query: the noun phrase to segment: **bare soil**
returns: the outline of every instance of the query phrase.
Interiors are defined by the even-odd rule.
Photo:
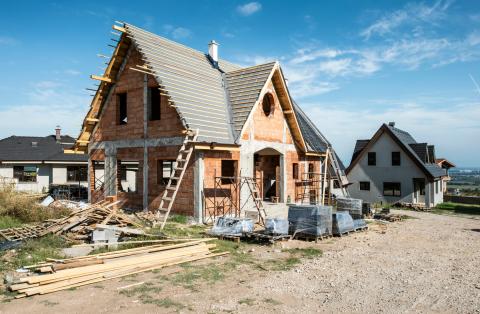
[[[314,247],[324,250],[323,256],[304,260],[289,270],[283,271],[267,271],[248,263],[242,264],[235,270],[215,269],[202,275],[204,279],[191,280],[180,277],[177,282],[167,279],[186,271],[180,268],[171,268],[155,273],[145,273],[140,275],[83,287],[74,290],[16,300],[0,304],[0,313],[153,313],[178,312],[189,313],[262,312],[299,313],[335,312],[346,313],[401,313],[410,312],[433,313],[480,313],[480,220],[455,216],[446,216],[429,213],[401,212],[416,218],[384,225],[372,224],[369,231],[353,234],[339,238],[327,239],[317,244],[298,241],[292,241],[281,243],[274,247],[264,246],[254,246],[254,251],[245,253],[258,260],[285,256],[281,248]],[[225,265],[229,258],[222,258],[217,260],[191,265],[205,269],[205,265]],[[170,274],[178,270],[182,272],[175,274]],[[129,288],[117,289],[136,284]]]

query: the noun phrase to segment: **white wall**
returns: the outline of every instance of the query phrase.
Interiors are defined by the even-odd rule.
[[[366,151],[360,160],[348,174],[348,179],[352,183],[348,189],[351,197],[358,198],[371,203],[378,203],[413,202],[413,178],[424,178],[427,184],[428,180],[423,172],[405,153],[389,135],[383,133],[377,141],[369,150],[369,152],[376,152],[376,166],[368,166],[368,155]],[[383,182],[401,182],[401,197],[383,196]],[[391,166],[391,154],[394,150],[400,152],[401,158],[401,166]],[[370,191],[361,191],[359,181],[370,181]]]
[[[65,164],[53,164],[52,167],[52,174],[51,183],[54,184],[73,184],[77,185],[78,183],[79,182],[75,182],[67,181],[67,165]],[[80,184],[81,186],[88,187],[88,181],[81,181]],[[80,165],[83,166],[87,166],[85,165]]]

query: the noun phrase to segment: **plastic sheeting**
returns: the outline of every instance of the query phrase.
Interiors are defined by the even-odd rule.
[[[337,198],[337,211],[348,211],[354,220],[355,219],[361,219],[362,217],[362,200],[360,199],[348,198]]]
[[[367,225],[364,219],[356,219],[352,222],[354,223],[354,228],[355,230],[360,229],[366,228],[367,226]]]
[[[290,226],[289,230],[290,234],[304,234],[316,236],[325,235],[332,235],[332,206],[308,205],[293,205],[289,206],[288,215],[288,219]]]
[[[219,217],[210,231],[211,234],[218,235],[241,236],[246,233],[253,232],[254,228],[254,221],[249,218],[243,218],[223,217]]]
[[[289,223],[287,219],[273,218],[267,218],[265,221],[265,233],[273,235],[287,235],[289,230]]]
[[[332,230],[334,235],[340,235],[354,230],[354,222],[351,216],[348,211],[339,211],[341,212],[337,212],[332,215]]]

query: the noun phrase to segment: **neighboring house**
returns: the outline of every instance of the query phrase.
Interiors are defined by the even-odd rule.
[[[65,154],[63,150],[73,145],[75,139],[67,135],[60,135],[60,128],[56,128],[56,135],[52,135],[44,137],[16,136],[11,136],[0,140],[0,178],[3,178],[2,182],[14,183],[17,190],[21,191],[38,192],[47,192],[51,184],[81,185],[88,186],[88,179],[87,168],[88,160],[87,156],[79,155]]]
[[[225,209],[225,202],[247,201],[249,194],[248,187],[243,185],[236,191],[231,182],[255,177],[260,187],[261,199],[277,200],[281,203],[298,200],[300,182],[304,177],[317,178],[315,189],[309,188],[312,198],[317,197],[322,181],[328,191],[330,181],[345,174],[340,170],[335,170],[326,177],[320,177],[332,160],[329,155],[336,157],[330,145],[291,97],[279,63],[273,62],[250,67],[241,67],[218,58],[218,44],[211,41],[208,55],[128,24],[113,27],[121,34],[104,76],[91,76],[101,82],[83,124],[82,131],[70,153],[76,154],[87,153],[89,157],[90,177],[90,200],[95,201],[110,195],[125,200],[124,206],[154,210],[158,208],[170,177],[174,177],[174,169],[186,169],[183,179],[173,179],[180,182],[172,211],[194,216],[198,219]],[[193,144],[194,150],[190,160],[176,159],[188,130],[198,131],[198,138]],[[135,177],[134,183],[128,187],[120,183],[119,177]],[[224,200],[212,205],[212,197]]]
[[[355,198],[359,198],[372,203],[392,203],[399,202],[425,204],[425,206],[430,207],[442,202],[445,183],[444,179],[447,175],[445,169],[436,164],[435,153],[435,147],[426,143],[417,143],[413,137],[407,132],[396,128],[394,121],[387,124],[383,124],[370,140],[357,140],[350,165],[346,171],[348,179],[351,184],[348,188],[350,195]]]
[[[435,161],[435,163],[446,171],[446,175],[443,179],[443,192],[446,193],[447,191],[447,181],[448,183],[451,179],[451,178],[449,174],[449,169],[456,167],[455,164],[444,158],[437,158]]]

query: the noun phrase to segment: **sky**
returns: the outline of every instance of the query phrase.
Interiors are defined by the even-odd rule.
[[[9,1],[0,3],[0,138],[15,135],[43,136],[54,133],[54,128],[60,124],[63,132],[76,137],[92,98],[87,88],[93,88],[95,82],[89,79],[90,74],[102,74],[107,60],[97,55],[111,55],[114,43],[111,26],[117,21],[125,21],[206,53],[208,42],[213,39],[220,43],[219,58],[247,66],[278,59],[286,77],[291,94],[329,140],[344,162],[349,165],[356,139],[369,139],[383,123],[395,121],[397,127],[410,132],[417,141],[435,144],[437,157],[446,157],[458,166],[480,166],[480,1],[422,1],[253,1],[103,1]]]

